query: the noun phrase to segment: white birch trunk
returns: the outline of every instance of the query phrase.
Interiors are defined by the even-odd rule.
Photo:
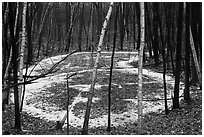
[[[103,40],[104,38],[107,25],[110,18],[110,16],[112,12],[113,2],[111,2],[107,15],[104,22],[100,37],[97,51],[97,56],[95,61],[93,73],[91,86],[89,92],[90,92],[88,98],[87,107],[86,111],[85,116],[83,127],[82,134],[88,134],[88,126],[90,113],[91,107],[92,99],[94,95],[94,87],[96,82],[97,74],[97,70],[99,65],[99,61],[101,52],[101,48],[103,43]]]
[[[22,83],[23,81],[23,69],[24,61],[23,63],[24,59],[24,54],[26,43],[26,17],[27,3],[25,3],[27,2],[23,3],[23,7],[22,20],[22,30],[21,41],[20,54],[19,69],[19,83]],[[21,107],[21,98],[23,89],[23,85],[19,85],[19,104]]]
[[[138,73],[138,133],[141,134],[143,133],[142,128],[142,118],[143,114],[142,105],[142,97],[143,99],[142,91],[143,81],[142,77],[143,73],[142,75],[143,63],[143,52],[145,44],[145,21],[144,6],[144,2],[141,2],[140,5],[140,17],[141,33],[141,42],[139,54],[139,58]]]

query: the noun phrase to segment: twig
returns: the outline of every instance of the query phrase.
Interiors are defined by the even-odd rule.
[[[30,76],[33,71],[38,64],[42,61],[45,56],[41,58],[40,61],[37,62],[37,65],[36,63],[30,72],[28,76]]]
[[[78,51],[74,51],[69,54],[64,58],[52,66],[48,71],[49,72],[47,72],[43,74],[39,75],[32,79],[27,81],[14,84],[6,88],[5,88],[2,90],[3,92],[17,85],[25,84],[29,84],[33,81],[46,76],[47,75],[51,73],[53,73],[59,70],[52,71],[60,64],[60,63],[66,59],[71,55],[77,52]]]

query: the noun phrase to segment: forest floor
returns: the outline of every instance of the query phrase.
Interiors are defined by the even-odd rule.
[[[92,73],[93,70],[89,68],[90,64],[90,53],[76,53],[69,57],[56,68],[58,71],[47,76],[34,81],[35,82],[26,86],[26,91],[21,120],[22,120],[22,127],[23,131],[19,134],[43,135],[58,134],[67,134],[67,120],[65,123],[62,130],[55,130],[56,122],[61,120],[66,113],[67,99],[67,83],[66,78],[67,74],[78,72],[79,73],[69,79],[69,109],[69,133],[75,135],[79,135],[81,131],[83,124],[88,92],[91,83]],[[132,134],[137,134],[137,83],[138,79],[137,74],[138,69],[129,63],[130,59],[134,53],[132,52],[116,52],[114,60],[114,66],[112,79],[111,102],[111,132],[106,132],[107,124],[108,100],[109,71],[111,54],[110,52],[104,52],[100,61],[100,66],[98,70],[97,81],[95,87],[95,92],[92,105],[89,126],[89,134],[100,135],[115,135],[119,134],[123,135]],[[202,91],[195,86],[191,87],[192,104],[188,105],[180,97],[180,103],[181,109],[175,110],[171,110],[172,103],[171,96],[173,93],[174,79],[170,72],[166,76],[167,82],[169,114],[165,114],[164,109],[162,71],[161,72],[162,66],[158,66],[156,70],[153,65],[148,65],[143,70],[143,99],[143,105],[144,119],[143,124],[144,134],[163,134],[180,134],[184,135],[189,134],[193,135],[202,134]],[[2,118],[2,131],[8,131],[15,135],[15,131],[12,128],[14,124],[14,106],[11,102],[11,105],[7,106]],[[32,75],[38,75],[46,72],[56,63],[67,55],[61,55],[42,60],[33,70]],[[180,96],[182,96],[183,88],[183,84],[181,81],[180,90]],[[150,61],[144,64],[151,64],[151,61]],[[31,71],[32,67],[28,69]]]

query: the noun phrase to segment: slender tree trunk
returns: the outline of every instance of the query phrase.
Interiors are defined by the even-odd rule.
[[[80,14],[79,18],[80,16],[79,23],[79,27],[78,25],[79,29],[78,40],[78,49],[80,53],[82,50],[81,44],[82,42],[82,34],[83,20],[83,15],[84,9],[84,5],[82,2],[82,8]]]
[[[86,51],[90,51],[91,50],[92,40],[92,26],[93,12],[93,4],[91,4],[90,7],[90,11],[88,24],[86,25],[88,25],[87,36],[87,41],[86,44],[87,42],[86,47]]]
[[[197,74],[199,82],[200,87],[202,87],[202,76],[201,78],[202,75],[200,69],[200,67],[198,61],[196,52],[193,39],[191,31],[191,26],[190,28],[190,44],[192,52],[194,62]]]
[[[186,42],[185,46],[186,44],[185,51],[185,83],[184,96],[184,100],[189,104],[191,100],[190,96],[189,85],[190,68],[190,39],[189,24],[189,16],[190,10],[189,12],[190,4],[191,3],[186,2],[186,14],[185,12],[186,20],[186,27],[185,25],[186,31],[186,36],[185,40]]]
[[[133,32],[134,44],[133,48],[135,51],[136,47],[136,26],[135,28],[136,20],[136,7],[134,2],[133,7]]]
[[[163,77],[164,91],[165,108],[165,113],[168,114],[167,98],[167,94],[166,83],[166,77],[165,79],[166,75],[165,77],[166,73],[166,59],[165,46],[164,35],[162,29],[163,31],[162,24],[162,20],[161,18],[163,17],[158,17],[159,26],[160,28],[159,27],[161,40],[162,46],[162,51],[163,65]],[[165,13],[166,12],[162,9],[163,5],[162,5],[160,10]],[[158,16],[158,13],[157,14]]]
[[[13,11],[14,7],[14,3],[9,3],[9,12],[10,34],[11,42],[13,50],[12,60],[13,64],[13,70],[14,84],[16,84],[16,86],[14,86],[14,96],[15,112],[15,126],[14,126],[17,131],[20,131],[21,129],[20,113],[19,109],[19,105],[18,88],[18,84],[17,86],[18,80],[18,72],[17,68],[18,68],[17,58],[17,54],[18,50],[16,49],[18,49],[15,41],[14,32],[14,26],[15,26],[14,24],[15,20],[14,20],[15,18],[13,17],[14,13]]]
[[[171,36],[171,24],[172,24],[171,22],[173,21],[170,12],[171,14],[171,9],[167,7],[171,6],[167,4],[169,3],[165,4],[165,9],[166,23],[166,27],[167,31],[166,35],[167,39],[166,38],[167,48],[167,60],[168,64],[166,65],[168,65],[167,69],[172,69],[173,71],[173,75],[174,73],[174,65],[172,52],[171,43],[170,34]]]
[[[97,4],[96,8],[97,12],[97,22],[98,20],[97,27],[97,42],[99,39],[100,33],[102,22],[101,24],[102,20],[101,19],[103,14],[102,13],[102,8],[101,7],[102,3],[98,2],[97,2],[96,6]]]
[[[46,21],[46,18],[49,12],[48,12],[52,6],[54,4],[50,2],[49,4],[48,2],[48,5],[46,9],[44,14],[40,23],[37,39],[38,43],[38,49],[37,58],[39,58],[40,54],[41,47],[41,43],[42,31]]]
[[[105,19],[101,33],[101,34],[98,46],[96,61],[95,61],[93,74],[92,79],[92,83],[90,88],[89,93],[87,104],[87,108],[85,114],[84,122],[82,132],[82,134],[88,134],[88,126],[90,114],[92,99],[94,95],[94,88],[97,76],[97,71],[99,63],[100,56],[101,52],[101,48],[102,46],[105,33],[106,28],[112,11],[113,2],[111,2],[110,7],[108,11],[107,15]]]
[[[144,2],[141,2],[140,5],[140,10],[141,12],[140,17],[141,33],[141,43],[139,53],[139,57],[138,74],[138,132],[139,134],[143,134],[142,123],[143,112],[142,107],[143,93],[142,95],[143,85],[142,73],[143,67],[143,52],[145,44],[145,15]]]
[[[11,68],[9,68],[8,75],[8,87],[10,87],[11,83],[11,72],[12,74],[11,70],[12,72]],[[7,92],[6,97],[5,104],[9,104],[10,90],[10,88]],[[2,92],[2,94],[3,94],[3,93]]]
[[[69,90],[70,92],[69,87],[69,83],[68,74],[67,76],[67,135],[69,135]]]
[[[199,53],[198,58],[200,56],[200,67],[202,71],[202,3],[199,2],[198,4],[197,2],[198,8],[195,9],[197,9],[197,13],[198,27],[198,41],[200,54]]]
[[[120,8],[119,12],[120,14],[120,18],[119,16],[120,22],[119,21],[120,24],[120,48],[121,52],[123,49],[124,35],[124,23],[123,12],[122,3],[120,3]]]
[[[140,11],[141,13],[140,8],[140,4],[138,3],[134,3],[136,4],[137,18],[137,26],[138,30],[137,28],[138,33],[137,38],[137,50],[139,50],[141,41],[140,37],[141,39],[141,30],[140,21],[141,23],[140,18],[141,20],[140,15],[141,14]]]
[[[21,5],[21,3],[19,2],[17,2],[16,13],[15,19],[14,32],[15,40],[18,41],[19,39],[19,30],[20,24],[19,26],[20,20],[21,11],[20,13]]]
[[[109,83],[108,98],[108,124],[107,131],[110,132],[111,130],[111,85],[112,77],[113,65],[114,57],[115,49],[117,34],[117,19],[119,7],[119,4],[117,4],[116,14],[115,17],[114,22],[115,20],[114,25],[114,32],[113,43],[113,47],[111,59],[111,65],[110,70]]]
[[[180,80],[181,64],[181,45],[182,41],[181,43],[182,39],[182,25],[183,21],[182,23],[183,15],[183,3],[179,3],[178,21],[178,25],[177,40],[176,58],[176,66],[175,83],[174,92],[173,105],[173,109],[177,109],[180,108],[179,103],[179,86]]]
[[[20,56],[19,71],[19,81],[20,83],[23,82],[23,75],[24,59],[24,55],[26,43],[26,17],[27,3],[25,3],[27,2],[23,3],[23,8],[22,23],[22,32],[21,37],[22,35],[21,40]],[[21,100],[23,88],[23,85],[20,85],[19,88],[19,108],[21,105]]]
[[[12,51],[12,45],[9,46],[8,41],[9,23],[8,19],[9,21],[8,15],[9,11],[8,4],[7,2],[6,4],[2,6],[4,7],[5,5],[5,7],[4,11],[5,10],[3,14],[3,24],[2,37],[3,35],[2,40],[2,47],[3,51],[2,54],[3,62],[2,75],[3,73],[2,79],[3,83],[2,88],[5,88],[7,85],[9,88],[10,84],[10,76],[11,70],[12,56],[13,52],[12,54],[13,49]],[[4,112],[5,104],[8,104],[9,95],[10,89],[7,90],[9,91],[2,92],[2,109]]]
[[[51,35],[52,33],[51,32],[53,23],[52,25],[53,20],[52,22],[52,17],[49,17],[49,23],[48,34],[48,38],[46,46],[45,56],[49,56],[49,52],[51,44]]]
[[[71,17],[70,25],[69,29],[63,41],[64,41],[65,45],[66,45],[65,50],[67,52],[69,52],[71,41],[72,37],[72,33],[73,29],[76,19],[77,13],[78,13],[79,5],[79,1],[76,5],[76,7],[75,5],[72,14],[71,12],[71,16],[70,19]]]
[[[7,75],[8,71],[8,69],[6,73],[6,71],[7,67],[9,62],[8,63],[9,57],[12,54],[8,54],[10,53],[10,50],[9,50],[11,46],[8,45],[8,24],[9,26],[7,19],[8,21],[8,3],[3,3],[2,7],[3,11],[2,16],[2,37],[3,35],[2,40],[2,71],[3,81],[5,81],[5,76]]]
[[[149,13],[148,8],[148,3],[145,3],[145,18],[146,22],[145,20],[146,28],[145,30],[146,32],[145,31],[147,38],[146,44],[147,43],[149,54],[150,59],[152,56],[152,40],[151,42],[152,37],[152,33],[150,19],[150,15],[147,13]]]
[[[173,43],[174,43],[174,40],[172,35],[175,35],[173,34],[174,30],[174,17],[175,15],[173,11],[176,9],[174,8],[175,6],[171,4],[169,4],[169,6],[172,5],[171,6],[168,10],[167,8],[168,4],[165,9],[166,10],[165,14],[166,12],[166,18],[167,34],[167,45],[168,43],[167,49],[169,53],[169,57],[171,62],[171,66],[173,74],[175,75],[175,70],[174,59],[173,55],[174,47],[175,47]]]
[[[27,6],[26,21],[27,37],[27,41],[28,53],[27,57],[28,55],[27,64],[29,64],[29,66],[32,62],[33,58],[33,54],[32,39],[32,28],[33,22],[32,24],[33,20],[33,11],[32,6],[34,6],[32,2],[29,4],[30,5],[30,9],[28,8],[28,3]],[[30,14],[29,12],[30,11]]]
[[[153,22],[154,20],[153,25],[153,33],[154,31],[153,40],[153,49],[155,64],[155,66],[157,66],[159,62],[159,54],[158,52],[159,48],[158,33],[158,17],[157,13],[158,7],[158,3],[153,3],[153,18],[154,18]]]
[[[28,69],[29,65],[30,64],[26,63],[26,70],[24,76],[24,84],[22,85],[23,87],[22,93],[23,91],[22,96],[22,98],[20,103],[21,103],[20,107],[20,111],[22,111],[23,107],[23,102],[25,95],[25,86],[26,84],[25,83],[27,79],[26,76],[27,78]],[[28,63],[28,59],[27,57],[27,61]]]
[[[68,35],[69,32],[71,20],[71,15],[70,17],[71,11],[71,7],[69,2],[66,3],[66,8],[65,12],[66,16],[66,21],[64,22],[66,22],[65,26],[67,27],[65,27],[66,31],[65,31]],[[68,44],[69,43],[64,41],[65,45],[65,50],[68,50],[69,49]]]
[[[13,52],[12,54],[13,51],[11,46],[10,51],[8,61],[5,71],[3,78],[6,79],[8,75],[9,68],[12,60],[12,56]]]

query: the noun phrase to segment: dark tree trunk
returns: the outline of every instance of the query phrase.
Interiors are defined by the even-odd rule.
[[[167,47],[167,54],[169,59],[168,62],[170,62],[171,68],[174,75],[174,73],[175,69],[173,59],[174,61],[173,56],[173,52],[171,42],[171,38],[170,40],[171,36],[172,22],[171,24],[172,20],[173,22],[172,17],[170,4],[167,3],[166,5],[165,12],[166,19],[167,35],[167,41],[166,39]]]
[[[191,3],[191,23],[190,21],[191,25],[190,23],[191,27],[191,30],[193,38],[194,44],[196,50],[196,54],[199,55],[198,52],[199,41],[197,40],[199,40],[198,29],[197,19],[198,21],[197,17],[197,13],[196,10],[198,7],[197,8],[197,3]],[[199,57],[198,58],[199,60]]]
[[[137,28],[138,33],[137,38],[137,50],[139,50],[140,46],[140,41],[141,41],[140,37],[141,33],[140,20],[140,6],[138,2],[134,4],[136,4],[136,9],[137,13],[136,11],[137,15],[137,26],[138,30]]]
[[[28,44],[27,42],[28,46],[27,44],[28,48],[28,54],[27,59],[28,57],[27,62],[29,64],[31,64],[33,59],[33,54],[32,39],[32,28],[33,14],[33,8],[32,10],[33,3],[30,3],[30,7],[29,9],[29,4],[27,4],[27,7],[28,11],[27,9],[26,20],[27,34],[27,40]]]
[[[119,9],[119,13],[120,17],[119,18],[120,22],[119,20],[120,28],[120,50],[123,50],[124,34],[124,23],[123,12],[122,3],[120,3]]]
[[[71,15],[70,11],[71,13],[71,7],[69,2],[66,3],[66,8],[65,12],[66,16],[66,22],[65,20],[66,24],[64,25],[67,27],[65,27],[67,35],[69,33],[71,18],[70,13]],[[65,40],[66,41],[65,44],[65,51],[69,51],[69,46],[67,41]]]
[[[125,32],[127,40],[128,42],[129,40],[129,30],[128,32],[129,28],[128,24],[129,22],[129,17],[130,19],[129,14],[130,14],[129,7],[129,3],[124,3],[124,15],[125,21],[124,26],[125,24]]]
[[[174,92],[173,105],[173,109],[177,109],[180,108],[179,103],[179,87],[180,79],[181,63],[181,45],[182,41],[181,43],[182,37],[182,28],[183,24],[182,26],[183,21],[182,23],[183,15],[182,17],[183,13],[183,3],[179,3],[178,21],[178,25],[177,28],[178,26],[177,38],[177,42],[176,57],[176,67],[175,82]]]
[[[69,127],[69,101],[70,103],[69,96],[70,98],[69,91],[70,93],[69,84],[68,74],[67,77],[67,135],[69,135],[69,130],[70,132]]]
[[[74,7],[74,9],[72,13],[71,12],[72,16],[72,19],[70,16],[71,20],[69,30],[66,35],[64,39],[64,43],[66,43],[65,46],[66,44],[65,51],[68,52],[69,52],[70,48],[70,46],[72,38],[72,34],[73,28],[76,20],[77,12],[78,14],[79,5],[79,1]]]
[[[158,17],[157,13],[158,7],[158,3],[153,3],[153,33],[154,31],[153,40],[153,51],[154,55],[155,65],[156,67],[159,63],[159,55],[158,51],[159,47],[158,34]]]
[[[38,46],[37,59],[40,57],[40,52],[42,47],[41,43],[42,41],[43,29],[45,25],[47,16],[49,14],[49,10],[50,10],[53,4],[54,3],[48,3],[47,7],[44,9],[44,12],[41,18],[41,19],[38,32],[37,35],[37,40],[38,44],[37,42]]]
[[[15,129],[17,129],[17,131],[21,131],[21,127],[20,114],[19,105],[18,88],[18,84],[17,86],[18,80],[18,62],[17,60],[18,56],[17,52],[18,54],[18,47],[17,47],[14,35],[14,28],[15,16],[13,16],[14,14],[14,10],[13,12],[14,8],[15,10],[14,3],[9,3],[9,20],[10,26],[9,24],[10,30],[10,35],[11,43],[13,50],[12,62],[13,64],[13,70],[14,84],[16,84],[16,86],[14,86],[14,95],[15,111]]]
[[[113,47],[111,61],[110,74],[109,78],[109,82],[108,97],[108,124],[107,131],[110,132],[111,128],[111,114],[110,116],[111,110],[111,84],[112,78],[113,64],[115,49],[116,44],[117,32],[117,19],[119,7],[119,4],[117,4],[117,7],[114,22],[115,20],[114,25],[114,32],[113,43]]]
[[[83,20],[83,15],[84,9],[84,5],[82,2],[82,8],[80,14],[79,18],[80,16],[79,23],[79,27],[78,40],[78,49],[80,53],[82,50],[81,44],[82,42],[82,34]]]
[[[148,3],[145,3],[145,21],[146,19],[145,24],[146,25],[145,29],[146,27],[145,31],[146,35],[145,36],[147,40],[146,41],[149,53],[149,56],[151,59],[152,55],[152,45],[151,47],[152,43],[151,41],[152,37],[152,32],[151,28],[150,17],[148,16],[151,16],[147,13],[149,13],[148,8]]]
[[[134,44],[133,49],[136,49],[136,26],[135,28],[136,20],[136,7],[134,3],[133,5],[133,32]]]
[[[10,52],[11,48],[9,47],[12,47],[8,45],[8,27],[9,25],[7,20],[8,18],[7,14],[4,13],[6,12],[8,8],[7,7],[8,3],[3,3],[3,4],[2,8],[3,6],[2,21],[2,37],[3,35],[2,40],[2,72],[3,76],[2,78],[4,78],[5,73],[6,75],[6,70],[9,60]],[[5,79],[1,79],[3,80]]]
[[[184,96],[184,100],[189,104],[191,100],[190,95],[189,87],[189,83],[190,67],[190,37],[189,24],[190,8],[190,3],[187,2],[186,5],[186,27],[185,25],[186,29],[185,27],[186,31],[186,40],[185,38],[186,43],[185,46],[186,44],[185,51],[185,83]]]
[[[163,31],[162,26],[162,20],[161,18],[163,17],[158,17],[159,21],[158,19],[159,25],[160,29],[159,27],[161,40],[162,46],[162,51],[163,65],[163,77],[164,91],[165,108],[165,113],[168,114],[167,98],[167,94],[166,81],[165,77],[166,73],[166,57],[165,48],[165,44],[164,35],[162,29]],[[163,5],[161,5],[161,9],[160,9],[163,14],[165,14],[165,11],[162,9]],[[156,11],[158,12],[158,10]],[[158,13],[156,14],[158,15]]]
[[[195,9],[197,9],[197,13],[198,27],[198,41],[199,47],[200,51],[199,49],[200,53],[200,67],[202,71],[202,3],[198,3],[198,8]]]

